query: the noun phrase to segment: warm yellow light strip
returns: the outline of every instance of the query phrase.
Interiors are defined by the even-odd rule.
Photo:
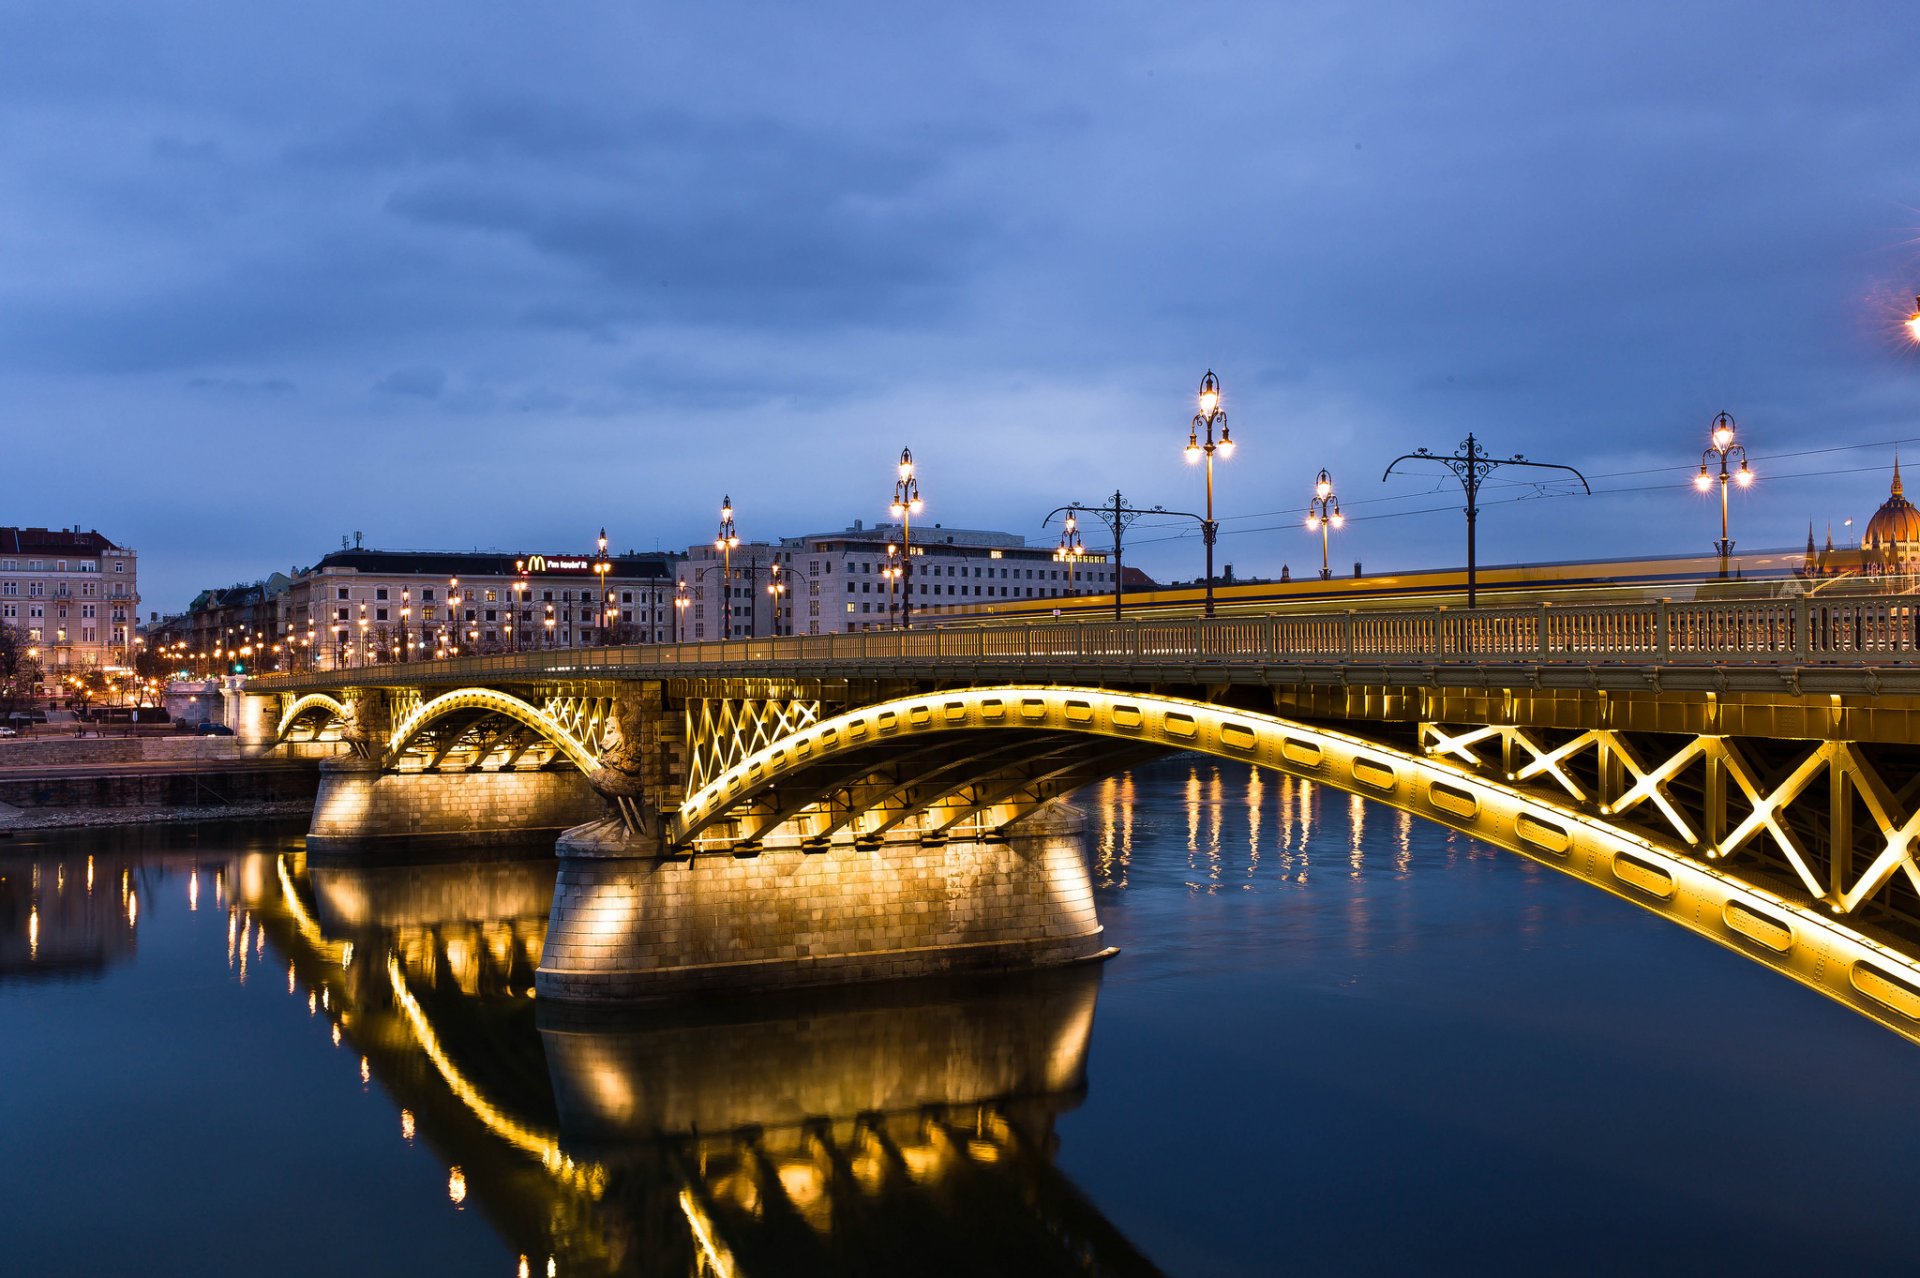
[[[569,1183],[584,1187],[604,1182],[598,1166],[578,1164],[563,1152],[556,1138],[524,1125],[488,1100],[464,1075],[445,1052],[417,999],[412,995],[398,958],[389,954],[386,970],[398,1005],[414,1037],[454,1095],[491,1131],[516,1147],[537,1157],[544,1167]]]
[[[695,1201],[689,1189],[682,1189],[678,1195],[679,1205],[716,1278],[733,1278],[734,1266],[730,1252],[719,1244],[713,1233],[711,1222]]]
[[[285,904],[301,937],[312,949],[333,962],[340,962],[343,952],[341,943],[330,941],[300,900],[288,869],[286,855],[276,856],[276,866]]]

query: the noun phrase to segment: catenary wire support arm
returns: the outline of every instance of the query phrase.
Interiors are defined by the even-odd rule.
[[[1591,489],[1584,475],[1572,466],[1532,461],[1519,454],[1504,458],[1491,457],[1480,447],[1474,434],[1470,433],[1453,455],[1444,455],[1422,448],[1394,459],[1383,472],[1382,483],[1386,481],[1402,462],[1435,461],[1452,472],[1462,486],[1466,501],[1464,510],[1467,529],[1467,607],[1477,606],[1477,574],[1476,531],[1479,489],[1488,476],[1501,467],[1520,467],[1563,471],[1579,481],[1584,492],[1591,496]]]
[[[1043,519],[1042,527],[1046,528],[1056,516],[1089,514],[1097,518],[1109,528],[1113,538],[1114,616],[1117,621],[1122,618],[1124,589],[1122,551],[1125,532],[1135,520],[1147,515],[1181,515],[1205,523],[1201,516],[1187,512],[1168,511],[1158,506],[1147,509],[1137,508],[1128,504],[1120,491],[1116,490],[1110,500],[1094,505],[1075,503],[1055,508]]]

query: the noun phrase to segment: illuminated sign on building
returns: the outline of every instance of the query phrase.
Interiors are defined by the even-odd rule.
[[[525,571],[530,574],[569,573],[589,573],[593,571],[594,560],[577,556],[549,556],[534,554],[524,560]]]

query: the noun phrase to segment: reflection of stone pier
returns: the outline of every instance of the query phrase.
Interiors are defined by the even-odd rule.
[[[605,1022],[573,1009],[542,1009],[542,1033],[566,1148],[606,1170],[608,1189],[602,1205],[610,1258],[648,1273],[911,1274],[1156,1273],[1155,1268],[1052,1167],[1054,1118],[1081,1098],[1100,971],[1077,967],[1047,972],[806,991],[678,1008],[662,1015]],[[685,1250],[660,1251],[662,1224],[675,1218]]]

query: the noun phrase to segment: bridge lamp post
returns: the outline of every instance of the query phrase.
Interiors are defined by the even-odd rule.
[[[607,578],[612,565],[608,556],[608,540],[604,526],[600,531],[597,541],[597,555],[592,568],[599,586],[598,592],[603,602],[605,621],[602,638],[603,645],[611,643],[611,633],[613,626],[614,611],[611,605],[613,601],[612,595],[606,590]]]
[[[767,590],[772,600],[772,634],[779,636],[780,606],[781,598],[787,590],[787,586],[782,576],[782,568],[778,561],[771,563],[769,571],[770,579]]]
[[[410,588],[402,588],[402,607],[400,611],[400,659],[403,663],[411,660],[410,620],[411,611],[410,602]]]
[[[368,653],[368,632],[369,624],[366,605],[363,601],[359,608],[358,625],[360,634],[357,648],[358,664],[362,665],[366,664]]]
[[[719,529],[713,546],[723,554],[722,619],[720,638],[731,638],[733,601],[732,596],[731,552],[739,543],[730,496],[724,497]]]
[[[1065,562],[1068,574],[1068,596],[1074,595],[1074,575],[1076,562],[1085,552],[1075,514],[1070,511],[1065,517],[1059,545],[1054,557],[1057,562]]]
[[[675,612],[675,640],[676,644],[684,642],[684,622],[685,612],[692,602],[686,579],[677,579],[673,605]]]
[[[1724,410],[1713,419],[1710,446],[1703,451],[1701,468],[1695,479],[1695,487],[1703,493],[1713,488],[1714,477],[1710,470],[1711,464],[1717,460],[1721,521],[1721,536],[1716,545],[1722,578],[1727,575],[1733,542],[1729,535],[1728,487],[1730,480],[1745,489],[1752,484],[1753,478],[1743,446],[1736,442],[1736,422]],[[1729,459],[1734,453],[1739,455],[1738,471],[1729,471]]]
[[[886,547],[886,557],[880,574],[887,579],[888,599],[888,624],[890,628],[897,625],[897,588],[902,571],[899,547],[898,543],[889,543]]]
[[[1214,550],[1218,529],[1213,509],[1213,463],[1216,452],[1224,459],[1231,456],[1234,448],[1226,415],[1220,407],[1221,394],[1218,380],[1210,368],[1203,377],[1198,398],[1199,410],[1191,421],[1189,442],[1184,454],[1191,465],[1204,461],[1206,478],[1205,517],[1202,522],[1206,574],[1204,615],[1209,617],[1215,616],[1214,581]],[[1216,425],[1219,429],[1217,442],[1215,436]]]
[[[449,582],[447,627],[445,627],[446,645],[450,655],[458,655],[457,642],[459,635],[459,612],[463,599],[458,589],[459,581],[458,576],[451,576]]]
[[[901,598],[901,629],[911,629],[911,556],[910,523],[912,515],[920,513],[923,507],[913,459],[910,449],[903,448],[898,466],[899,477],[895,484],[890,510],[892,516],[902,521]]]
[[[1344,521],[1328,470],[1322,469],[1319,473],[1315,484],[1314,497],[1310,499],[1306,524],[1309,531],[1319,531],[1322,539],[1323,563],[1320,575],[1322,580],[1330,579],[1329,545],[1329,530],[1342,527]]]
[[[524,610],[530,590],[530,582],[526,565],[524,560],[516,560],[517,577],[511,586],[510,621],[510,633],[511,651],[517,652],[519,627],[525,619]]]
[[[547,603],[545,611],[544,623],[546,634],[546,647],[550,649],[554,648],[556,620],[553,604]]]

